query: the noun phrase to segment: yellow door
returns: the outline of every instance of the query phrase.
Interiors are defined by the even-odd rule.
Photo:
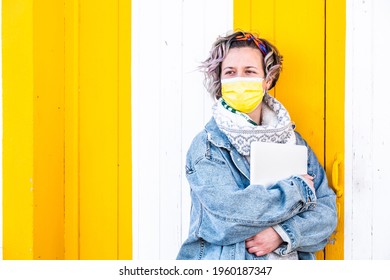
[[[3,259],[132,259],[131,206],[131,141],[130,58],[131,0],[100,1],[88,0],[67,0],[63,1],[41,0],[28,1],[16,0],[2,0],[3,22],[2,26],[3,60],[3,227]]]
[[[289,111],[297,129],[308,142],[317,156],[320,162],[326,169],[329,181],[332,186],[339,189],[337,203],[339,210],[339,222],[333,244],[328,244],[324,251],[317,254],[317,259],[343,259],[343,200],[342,191],[343,185],[344,121],[344,55],[345,19],[345,1],[328,0],[318,1],[299,0],[295,1],[283,0],[264,1],[260,0],[234,0],[234,28],[252,31],[274,43],[284,57],[283,71],[276,87],[271,93],[283,103]]]

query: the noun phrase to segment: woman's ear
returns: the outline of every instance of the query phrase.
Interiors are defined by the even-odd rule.
[[[266,82],[266,86],[268,91],[270,89],[272,84],[272,80],[271,79],[267,81]]]
[[[270,88],[272,84],[272,79],[268,79],[266,78],[263,82],[262,84],[263,88],[264,91],[268,91]]]

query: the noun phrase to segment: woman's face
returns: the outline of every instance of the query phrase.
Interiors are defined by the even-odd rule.
[[[259,77],[264,78],[263,62],[263,58],[260,50],[254,48],[248,47],[242,47],[238,48],[234,48],[230,49],[225,58],[222,62],[221,67],[221,79],[225,79],[237,77]]]

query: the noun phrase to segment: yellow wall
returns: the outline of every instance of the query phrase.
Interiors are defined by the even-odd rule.
[[[344,1],[329,0],[325,1],[315,1],[299,0],[295,1],[283,0],[266,1],[252,0],[235,0],[234,5],[234,28],[252,31],[274,43],[284,57],[282,73],[277,85],[272,92],[286,107],[289,111],[297,129],[308,142],[316,154],[320,162],[326,169],[329,181],[332,186],[332,167],[335,155],[340,154],[341,163],[343,161],[344,145],[344,71],[345,5]],[[343,197],[339,196],[338,201],[340,215],[335,244],[327,246],[324,252],[318,253],[317,258],[338,259],[343,259]],[[339,183],[343,188],[343,163],[339,167]]]
[[[32,1],[14,0],[2,1],[2,12],[3,70],[3,259],[33,259],[33,189],[34,185],[33,178],[33,114],[34,94],[33,89],[34,85],[33,78],[33,29],[32,25],[33,19],[33,8]],[[15,11],[12,14],[5,12],[9,10]]]
[[[25,1],[3,0],[3,7],[3,177],[3,259],[132,259],[131,230],[131,157],[130,40],[130,0],[104,1],[80,0],[66,0],[62,2],[46,0]]]

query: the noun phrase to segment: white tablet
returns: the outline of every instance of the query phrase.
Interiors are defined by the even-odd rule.
[[[269,143],[261,142],[251,142],[250,167],[250,178],[251,184],[269,186],[281,180],[286,179],[293,175],[302,175],[307,174],[307,164],[308,152],[306,146],[290,144]]]

